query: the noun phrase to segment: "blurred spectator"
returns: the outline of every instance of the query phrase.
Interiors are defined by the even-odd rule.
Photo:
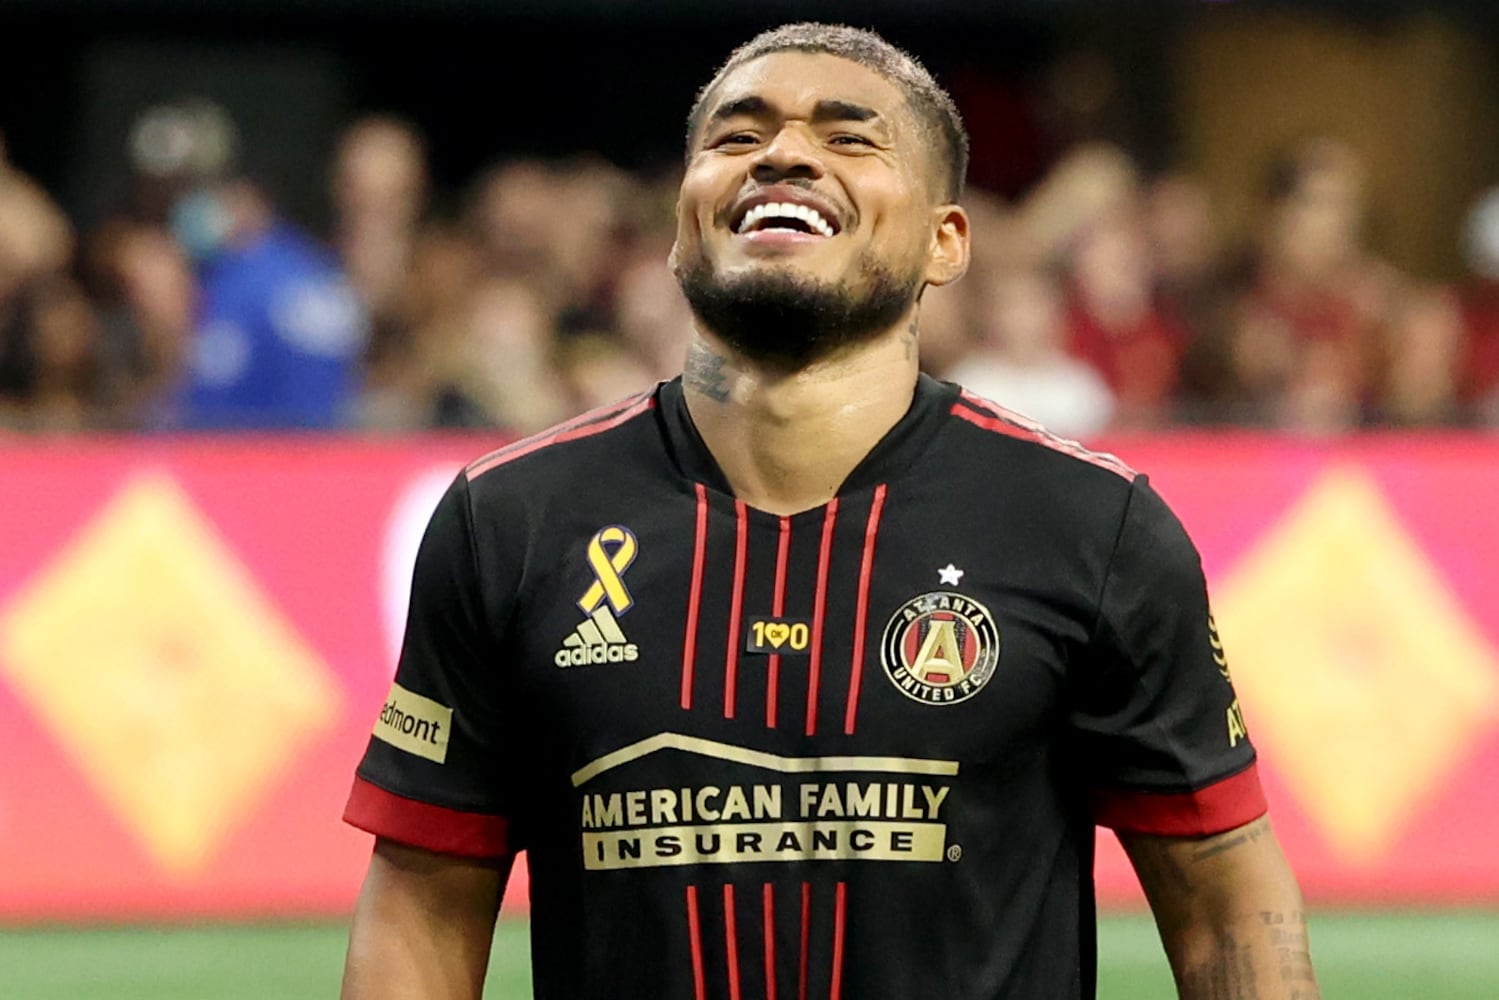
[[[49,431],[81,430],[99,421],[99,417],[117,400],[102,360],[100,323],[91,304],[74,282],[59,278],[44,285],[34,299],[31,320],[32,381],[28,420],[30,428]]]
[[[556,217],[549,227],[548,254],[551,267],[559,281],[564,304],[558,312],[559,328],[565,331],[584,331],[608,326],[612,321],[616,274],[636,228],[631,209],[638,204],[640,193],[632,176],[600,161],[587,159],[567,164],[557,176],[558,191],[567,225],[556,225]]]
[[[615,298],[617,327],[623,341],[652,380],[670,379],[681,370],[687,345],[693,333],[693,317],[675,277],[671,272],[667,260],[671,237],[662,238],[641,242],[625,262],[617,280]]]
[[[1147,226],[1156,273],[1157,294],[1164,310],[1179,322],[1185,336],[1173,409],[1173,419],[1187,423],[1225,423],[1239,418],[1235,408],[1242,406],[1233,359],[1234,305],[1225,276],[1226,264],[1217,220],[1206,188],[1198,178],[1186,173],[1169,173],[1150,184],[1146,197]]]
[[[355,422],[364,428],[391,431],[437,426],[468,426],[485,422],[477,410],[434,379],[431,346],[417,343],[419,334],[442,341],[452,335],[450,324],[433,325],[436,311],[459,309],[479,279],[479,258],[463,236],[434,228],[425,218],[429,196],[429,177],[425,141],[412,125],[391,116],[373,115],[358,120],[343,133],[335,152],[330,191],[334,210],[333,243],[368,316],[371,336],[363,357],[365,382]]]
[[[1385,357],[1375,414],[1380,423],[1398,426],[1438,426],[1458,423],[1461,416],[1457,379],[1464,334],[1463,317],[1458,300],[1451,292],[1437,288],[1411,288],[1401,295],[1393,309],[1384,346]]]
[[[1470,274],[1461,289],[1460,304],[1465,330],[1459,365],[1459,391],[1461,403],[1472,420],[1499,427],[1499,187],[1486,193],[1470,212],[1465,231],[1465,254]]]
[[[1113,413],[1113,397],[1099,373],[1067,352],[1062,293],[1054,280],[1040,271],[1022,270],[994,277],[985,291],[980,323],[982,335],[981,343],[949,372],[949,377],[977,394],[1035,420],[1054,432],[1070,437],[1090,437],[1107,428]]]
[[[130,212],[90,231],[76,259],[72,226],[43,191],[0,159],[0,425],[31,428],[354,427],[392,431],[493,425],[524,433],[678,372],[694,322],[666,262],[674,234],[675,176],[634,176],[594,158],[502,162],[479,178],[458,221],[429,214],[430,183],[424,139],[409,123],[381,114],[358,119],[340,137],[330,169],[333,256],[279,215],[267,180],[248,169],[233,122],[213,103],[188,101],[152,108],[133,127],[128,148],[137,181]],[[1206,186],[1188,172],[1168,172],[1147,183],[1130,155],[1105,141],[1080,141],[1015,205],[977,188],[965,198],[974,231],[970,280],[924,293],[920,323],[921,365],[1071,436],[1178,422],[1239,423],[1333,433],[1371,424],[1426,426],[1481,421],[1499,425],[1499,188],[1474,207],[1466,233],[1469,276],[1451,290],[1414,285],[1366,248],[1364,164],[1347,145],[1322,137],[1296,145],[1269,170],[1251,245],[1227,256]]]
[[[99,311],[104,365],[116,386],[112,424],[143,429],[162,425],[169,416],[161,407],[176,381],[189,347],[197,301],[197,289],[190,263],[166,230],[116,217],[100,227],[86,240],[83,267],[86,284]]]
[[[374,116],[356,121],[341,137],[335,154],[331,184],[334,219],[333,242],[351,282],[369,314],[376,339],[370,348],[378,352],[382,336],[395,336],[391,329],[398,326],[404,297],[409,294],[410,262],[429,195],[425,143],[411,125],[390,117]]]
[[[357,423],[371,430],[397,431],[436,427],[490,426],[490,419],[461,388],[464,348],[470,335],[470,300],[481,285],[485,271],[484,257],[477,245],[456,227],[430,226],[418,238],[410,261],[409,294],[404,297],[395,323],[400,335],[381,340],[382,348],[368,356],[366,386]]]
[[[1147,220],[1152,252],[1160,287],[1175,298],[1188,298],[1213,285],[1219,278],[1220,253],[1219,238],[1208,193],[1197,178],[1185,173],[1176,173],[1159,178],[1150,185],[1147,196]]]
[[[1315,432],[1342,431],[1357,426],[1371,402],[1379,320],[1388,314],[1398,280],[1392,269],[1373,258],[1363,245],[1365,182],[1363,164],[1349,147],[1332,139],[1318,138],[1299,145],[1272,167],[1268,180],[1264,227],[1241,310],[1233,353],[1237,379],[1269,423]]]
[[[59,364],[66,364],[70,348],[92,348],[89,336],[69,337],[65,329],[69,321],[59,311],[58,287],[74,249],[73,229],[63,214],[39,186],[8,163],[3,140],[0,136],[0,424],[19,426],[53,425],[58,411],[50,401],[43,407],[41,398],[54,399]],[[77,412],[62,420],[62,424],[83,426],[86,415]],[[39,410],[44,408],[54,415],[42,420]]]
[[[526,434],[545,428],[563,418],[567,414],[564,388],[553,364],[552,352],[555,334],[545,302],[520,281],[496,279],[483,286],[469,303],[468,337],[452,358],[451,383],[479,408],[488,423]]]
[[[495,168],[479,181],[469,209],[470,225],[478,240],[491,273],[525,280],[534,292],[561,309],[565,299],[563,282],[552,267],[552,235],[561,219],[569,219],[560,183],[544,163],[528,160],[516,160]]]
[[[1115,402],[1115,423],[1127,427],[1156,426],[1168,420],[1186,334],[1167,306],[1157,298],[1157,273],[1137,168],[1123,151],[1104,142],[1081,145],[1065,156],[1015,211],[1009,267],[1060,266],[1067,276],[1066,349],[1103,377]]]
[[[1101,373],[1116,401],[1116,425],[1135,428],[1158,426],[1168,421],[1186,338],[1185,330],[1156,295],[1156,278],[1144,216],[1137,204],[1128,200],[1105,211],[1079,233],[1070,254],[1071,299],[1067,314],[1069,352]]]
[[[5,301],[30,281],[58,273],[65,268],[72,255],[74,239],[72,226],[61,211],[40,187],[8,162],[3,135],[0,135],[0,302]]]
[[[1028,262],[1041,261],[1058,264],[1082,232],[1097,221],[1133,201],[1137,196],[1139,185],[1138,171],[1126,153],[1111,145],[1098,143],[1079,146],[1062,158],[1017,209],[1018,232],[1010,244],[1013,249],[1028,256]]]
[[[1146,222],[1158,293],[1195,341],[1216,325],[1224,305],[1224,263],[1218,227],[1208,193],[1198,178],[1182,172],[1160,177],[1149,186],[1145,202]]]
[[[169,219],[178,244],[199,265],[200,301],[187,368],[176,397],[177,419],[185,426],[203,428],[328,428],[343,425],[352,417],[360,358],[368,327],[358,299],[331,254],[278,215],[264,184],[250,177],[238,163],[234,125],[212,105],[189,103],[152,108],[136,126],[133,147],[136,168],[156,179],[174,182]]]
[[[582,333],[569,338],[561,349],[558,361],[560,376],[568,394],[568,410],[581,412],[597,408],[617,400],[623,396],[649,388],[656,380],[638,355],[632,352],[613,338],[601,333]]]

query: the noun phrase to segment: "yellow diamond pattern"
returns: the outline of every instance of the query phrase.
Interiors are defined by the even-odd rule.
[[[327,668],[269,602],[208,521],[171,479],[154,475],[128,484],[0,614],[0,671],[71,756],[96,790],[167,872],[187,876],[211,860],[215,849],[309,741],[332,722],[338,709],[338,692]]]
[[[1273,759],[1302,808],[1341,857],[1353,865],[1374,864],[1392,848],[1404,826],[1499,714],[1499,670],[1495,653],[1400,523],[1372,476],[1357,467],[1330,469],[1215,589],[1217,617],[1254,737]]]

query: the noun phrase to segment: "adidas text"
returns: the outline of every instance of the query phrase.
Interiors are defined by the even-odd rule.
[[[557,651],[554,657],[555,664],[560,667],[607,663],[632,662],[638,659],[638,646],[633,643],[624,644],[604,645],[600,644],[584,647],[563,648]]]

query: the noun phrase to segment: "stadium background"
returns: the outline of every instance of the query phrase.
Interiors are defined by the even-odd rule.
[[[1118,191],[1187,176],[1212,204],[1219,243],[1251,243],[1266,219],[1262,178],[1276,158],[1311,136],[1333,137],[1357,157],[1369,213],[1359,248],[1411,298],[1458,302],[1491,279],[1468,213],[1499,176],[1499,15],[1482,3],[899,3],[479,2],[471,0],[171,3],[166,0],[9,0],[0,10],[0,130],[11,167],[35,180],[88,244],[136,181],[127,148],[132,124],[149,106],[190,93],[214,99],[233,117],[244,153],[288,217],[322,235],[338,231],[326,180],[341,132],[362,114],[397,114],[425,135],[434,206],[459,206],[494,164],[574,164],[586,153],[650,186],[670,183],[687,99],[730,47],[764,25],[806,15],[869,23],[920,54],[960,98],[976,141],[972,182],[998,205],[1065,247]],[[147,420],[47,421],[28,396],[0,407],[0,997],[314,997],[336,989],[345,919],[368,852],[367,839],[337,822],[350,774],[389,679],[415,539],[437,493],[461,462],[523,431],[534,410],[496,407],[464,429],[373,417],[330,434],[211,434]],[[1493,998],[1499,987],[1499,547],[1491,499],[1499,490],[1499,436],[1458,372],[1434,405],[1424,387],[1403,390],[1400,372],[1431,369],[1421,348],[1441,332],[1380,322],[1381,375],[1359,388],[1356,416],[1272,397],[1247,410],[1212,393],[1147,400],[1087,437],[1149,473],[1199,541],[1250,726],[1262,750],[1275,819],[1317,914],[1312,940],[1327,996]],[[1166,969],[1124,862],[1105,834],[1101,860],[1103,997],[1166,996]],[[498,940],[491,997],[525,996],[523,878],[516,879]],[[649,371],[638,359],[558,380],[560,396],[530,402],[560,414]],[[550,200],[545,226],[589,225],[588,205]],[[1009,246],[985,260],[1010,268]]]

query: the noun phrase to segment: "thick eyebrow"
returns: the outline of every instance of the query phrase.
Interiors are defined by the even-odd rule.
[[[821,123],[845,121],[861,122],[874,121],[878,122],[881,116],[873,109],[850,102],[838,100],[822,100],[815,105],[811,119],[812,123]]]
[[[815,124],[844,121],[865,122],[872,121],[878,123],[882,120],[878,112],[871,108],[848,101],[836,100],[823,100],[815,103],[810,120]],[[771,112],[771,107],[765,99],[757,96],[745,96],[720,105],[709,115],[708,122],[713,123],[740,116],[762,116]]]
[[[769,104],[763,98],[752,96],[746,96],[723,104],[716,108],[708,117],[709,123],[715,123],[734,117],[763,115],[769,111]]]

